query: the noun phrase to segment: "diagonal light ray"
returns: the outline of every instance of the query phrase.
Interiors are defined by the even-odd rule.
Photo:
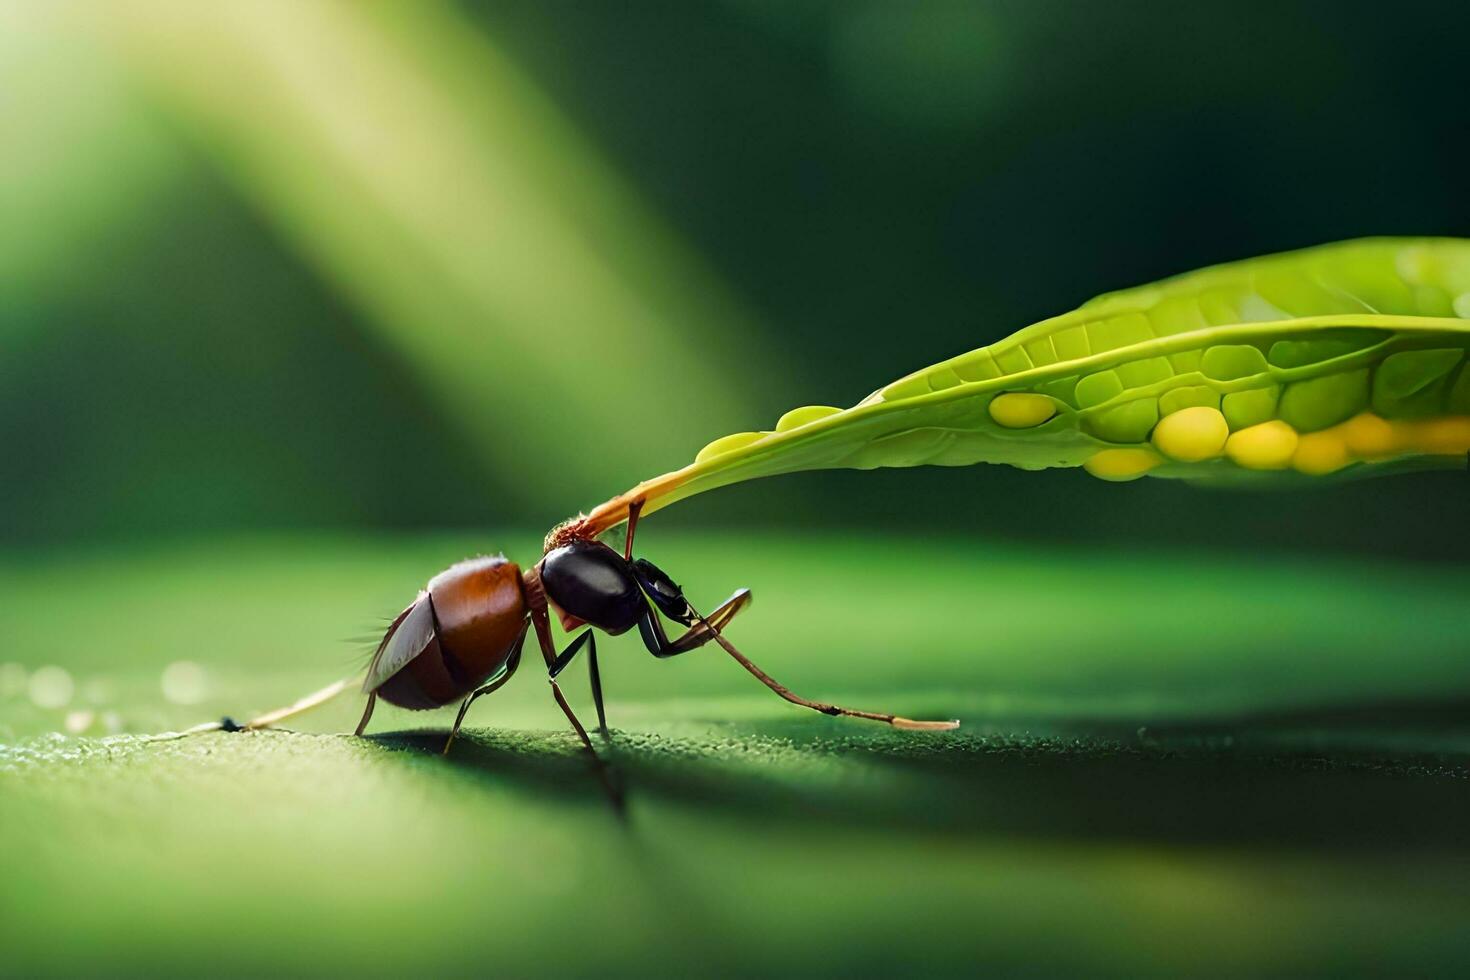
[[[656,471],[729,425],[749,424],[750,387],[723,370],[737,350],[748,357],[752,331],[728,293],[646,209],[539,91],[473,25],[439,2],[370,7],[345,2],[204,4],[149,0],[89,14],[118,45],[151,93],[181,119],[249,198],[354,302],[494,465],[526,473],[529,493],[544,486],[533,474],[554,472],[558,512],[593,502],[619,481]]]

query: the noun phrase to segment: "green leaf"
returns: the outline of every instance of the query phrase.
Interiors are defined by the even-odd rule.
[[[1470,320],[1440,314],[1470,308],[1470,241],[1455,239],[1367,239],[1227,264],[1097,298],[1077,310],[1023,329],[1005,340],[908,375],[841,413],[814,415],[808,424],[717,440],[692,465],[646,482],[596,509],[582,524],[596,534],[624,520],[630,502],[642,501],[645,514],[704,490],[771,475],[821,468],[1005,463],[1029,469],[1080,466],[1120,448],[1131,450],[1128,472],[1228,484],[1392,472],[1405,467],[1462,466],[1470,443],[1470,419],[1454,377],[1470,347]],[[1151,431],[1162,414],[1220,403],[1227,425],[1239,429],[1280,417],[1304,435],[1334,429],[1303,445],[1301,456],[1286,467],[1245,452],[1159,454],[1150,445]],[[1444,421],[1438,429],[1399,424],[1369,450],[1350,432],[1332,428],[1369,406],[1369,391],[1381,392],[1372,404],[1392,421],[1400,417]],[[999,423],[992,401],[1023,392],[1054,398],[1059,410],[1027,429]],[[1425,300],[1429,296],[1455,297],[1450,305]]]

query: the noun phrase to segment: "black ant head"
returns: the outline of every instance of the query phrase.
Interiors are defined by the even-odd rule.
[[[548,597],[561,613],[565,625],[569,616],[572,620],[584,622],[615,636],[630,629],[646,611],[646,604],[640,594],[639,583],[623,556],[599,541],[575,539],[546,553],[539,565],[541,581]]]
[[[685,625],[693,625],[698,619],[678,585],[664,572],[644,558],[630,562],[602,542],[578,539],[553,549],[540,562],[540,579],[548,597],[562,615],[563,621],[584,622],[613,635],[629,630],[648,611],[644,595],[668,618]]]

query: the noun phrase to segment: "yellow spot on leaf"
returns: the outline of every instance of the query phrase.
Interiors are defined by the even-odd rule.
[[[1168,457],[1184,462],[1198,462],[1215,457],[1223,450],[1230,433],[1225,418],[1218,409],[1204,406],[1197,406],[1183,409],[1165,417],[1155,427],[1152,439],[1155,446]]]
[[[1364,412],[1338,426],[1348,451],[1354,456],[1363,459],[1374,459],[1392,455],[1401,448],[1403,434],[1391,423],[1374,414]]]
[[[1300,436],[1292,462],[1297,471],[1310,475],[1326,475],[1346,466],[1350,461],[1346,446],[1340,432],[1331,429]]]
[[[989,405],[989,412],[994,421],[1004,427],[1016,429],[1033,427],[1041,424],[1053,417],[1056,413],[1056,403],[1047,396],[1031,393],[1004,393],[993,399]]]
[[[1088,473],[1100,479],[1116,482],[1129,481],[1143,476],[1164,461],[1158,454],[1148,449],[1130,448],[1105,449],[1091,456],[1083,465]]]
[[[1225,454],[1238,465],[1253,470],[1268,470],[1283,469],[1291,465],[1299,440],[1297,432],[1285,422],[1274,420],[1246,428],[1231,435],[1225,444]]]
[[[1470,452],[1470,417],[1446,417],[1438,419],[1427,420],[1413,425],[1408,434],[1413,449],[1430,454],[1455,455]]]

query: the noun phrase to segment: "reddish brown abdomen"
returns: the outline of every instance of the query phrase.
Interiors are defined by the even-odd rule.
[[[378,688],[378,693],[390,703],[410,709],[435,708],[455,702],[485,682],[504,665],[525,630],[528,610],[521,588],[520,567],[502,557],[468,559],[449,568],[430,581],[424,602],[431,602],[436,630],[421,652]]]

